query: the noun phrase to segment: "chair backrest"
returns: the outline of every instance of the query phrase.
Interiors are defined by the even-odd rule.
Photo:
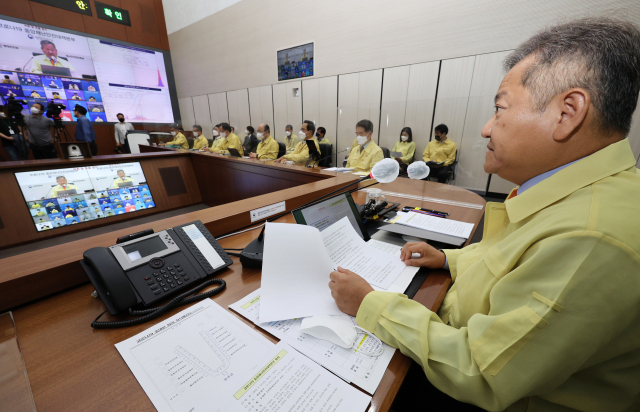
[[[187,137],[188,145],[189,145],[189,149],[192,149],[194,144],[195,139],[192,137]]]
[[[379,147],[381,148],[383,152],[384,158],[390,158],[390,150],[388,148],[384,147]]]
[[[278,154],[278,158],[279,158],[285,155],[286,151],[286,145],[283,143],[282,142],[278,142],[279,150]]]
[[[319,164],[320,167],[331,167],[332,163],[332,157],[333,149],[332,151],[333,145],[331,144],[320,144],[321,161]]]

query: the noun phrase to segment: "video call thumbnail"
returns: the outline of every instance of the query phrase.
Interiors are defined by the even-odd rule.
[[[37,230],[42,231],[156,207],[139,162],[124,164],[102,165],[78,168],[15,173],[25,201]]]

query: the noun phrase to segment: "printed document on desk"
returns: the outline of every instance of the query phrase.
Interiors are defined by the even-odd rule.
[[[400,224],[438,233],[444,234],[466,239],[470,236],[474,226],[473,224],[454,220],[436,217],[414,212],[408,212],[406,213],[398,213],[399,218],[393,220],[393,223]]]
[[[259,289],[228,307],[231,309],[300,352],[337,375],[346,381],[351,382],[370,394],[374,393],[382,378],[396,349],[383,343],[384,351],[380,356],[374,357],[358,353],[362,349],[369,351],[375,351],[380,342],[367,336],[360,339],[356,348],[349,349],[343,348],[328,341],[319,339],[299,331],[302,318],[265,323],[260,324],[258,320],[261,290]],[[352,323],[356,324],[355,318],[351,317]]]

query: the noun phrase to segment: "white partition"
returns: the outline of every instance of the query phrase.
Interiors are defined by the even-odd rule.
[[[459,144],[460,155],[458,161],[455,184],[468,189],[485,191],[487,186],[488,174],[484,172],[484,164],[488,140],[481,136],[481,131],[483,127],[492,117],[495,111],[494,100],[496,93],[504,76],[502,64],[509,51],[501,52],[476,56],[464,127],[461,140]]]
[[[432,127],[432,121],[438,78],[440,67],[440,61],[436,61],[427,63],[415,64],[410,66],[409,78],[404,126],[412,128],[413,141],[416,143],[415,160],[422,160],[422,155],[428,143]]]
[[[231,126],[235,127],[235,133],[242,141],[245,135],[244,132],[246,126],[251,125],[251,121],[249,107],[248,93],[247,88],[235,91],[227,92],[227,100],[229,116],[229,122]]]
[[[408,88],[409,84],[410,66],[401,66],[388,69],[384,69],[381,108],[379,146],[386,147],[391,150],[399,139],[400,133],[405,124],[405,118]]]
[[[358,105],[359,73],[353,73],[339,76],[338,91],[338,113],[337,152],[341,151],[349,147],[355,138],[355,125],[359,119],[357,109]],[[341,155],[338,159],[342,158]]]
[[[211,139],[212,137],[211,133],[212,127],[211,116],[209,104],[209,100],[207,94],[202,96],[196,96],[192,98],[193,102],[194,114],[195,118],[193,123],[198,124],[203,128],[203,133],[207,138]],[[185,129],[187,128],[191,128],[191,125],[184,125]]]
[[[227,103],[227,92],[221,92],[223,93],[209,94],[208,96],[210,111],[211,122],[213,126],[220,123],[225,122],[229,122],[229,117]],[[213,132],[210,130],[205,132],[208,133]]]
[[[185,130],[190,130],[190,125],[192,125],[195,119],[192,98],[188,97],[186,98],[182,98],[178,99],[180,111],[181,118],[179,124],[187,129]],[[189,125],[186,127],[183,125]]]
[[[330,76],[330,77],[302,80],[303,96],[303,119],[313,121],[316,127],[323,127],[327,130],[325,137],[331,142],[336,150],[337,134],[337,108],[338,80],[337,76]]]
[[[273,132],[274,125],[273,120],[273,109],[272,86],[263,86],[248,89],[249,95],[249,104],[252,126],[257,130],[258,126],[263,123],[268,124]]]
[[[272,85],[273,95],[274,128],[272,133],[280,143],[285,136],[285,129],[286,125],[291,124],[293,128],[293,133],[296,134],[299,132],[302,122],[302,90],[300,81],[296,81]]]
[[[357,120],[369,119],[374,123],[373,141],[378,142],[380,129],[379,127],[380,109],[382,90],[382,77],[383,71],[380,69],[359,73],[358,105]]]

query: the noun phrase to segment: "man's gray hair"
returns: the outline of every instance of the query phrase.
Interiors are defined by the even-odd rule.
[[[285,129],[291,129],[292,130],[293,129],[292,125],[286,125]]]
[[[585,18],[564,23],[543,30],[522,44],[505,59],[504,67],[507,72],[524,58],[532,54],[535,56],[535,62],[523,72],[521,84],[531,92],[534,106],[538,111],[544,111],[552,99],[559,94],[572,88],[581,88],[587,91],[597,112],[595,120],[597,126],[605,133],[619,132],[628,133],[640,90],[640,32],[636,26],[630,22],[608,17]]]
[[[192,127],[196,129],[200,132],[202,132],[202,127],[199,125],[193,125]]]

